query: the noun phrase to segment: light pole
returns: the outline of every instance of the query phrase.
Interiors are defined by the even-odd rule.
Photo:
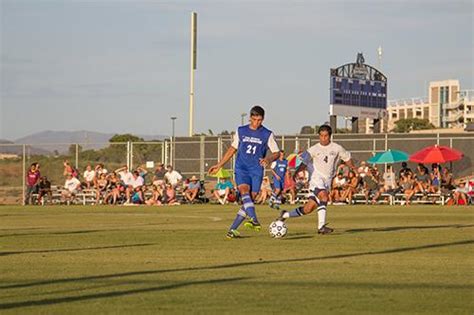
[[[172,164],[174,168],[174,152],[175,146],[174,148],[175,136],[175,120],[178,118],[173,116],[174,117],[170,117],[171,121],[172,119],[172,132],[171,143],[170,158],[171,166]]]
[[[244,119],[247,115],[247,113],[242,113],[241,116],[241,125],[244,125]]]

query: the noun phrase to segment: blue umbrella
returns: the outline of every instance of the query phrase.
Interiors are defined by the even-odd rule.
[[[408,161],[409,157],[410,156],[406,153],[402,151],[394,150],[389,150],[387,151],[378,153],[374,156],[369,159],[368,162],[372,164],[377,164],[394,163]]]

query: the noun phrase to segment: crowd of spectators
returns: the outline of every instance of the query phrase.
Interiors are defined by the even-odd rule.
[[[110,172],[100,163],[95,166],[87,165],[82,174],[65,160],[63,173],[65,180],[60,190],[60,202],[71,203],[79,193],[87,191],[95,193],[95,204],[154,205],[178,205],[183,203],[212,202],[223,204],[239,202],[238,192],[230,178],[220,178],[215,185],[206,191],[205,183],[194,176],[186,179],[170,165],[158,164],[152,172],[141,166],[129,171],[127,164]],[[415,170],[411,170],[404,161],[396,174],[391,164],[383,169],[362,161],[356,170],[352,170],[343,163],[338,166],[329,195],[331,204],[354,204],[354,198],[363,196],[365,203],[376,203],[390,195],[404,196],[404,204],[409,205],[415,197],[428,199],[437,194],[443,194],[450,197],[450,204],[468,204],[473,193],[474,181],[454,181],[451,173],[448,168],[433,163],[429,168],[422,164],[418,164]],[[37,194],[38,203],[52,202],[52,188],[51,183],[46,176],[41,176],[39,163],[32,163],[26,175],[26,204],[32,203],[32,195]],[[294,204],[304,192],[309,192],[309,171],[302,165],[284,176],[283,202]],[[262,183],[261,190],[256,199],[256,204],[265,204],[272,193],[272,184],[269,178],[265,176]]]

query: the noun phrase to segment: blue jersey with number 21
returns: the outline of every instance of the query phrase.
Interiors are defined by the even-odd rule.
[[[237,135],[239,140],[235,165],[236,172],[242,171],[245,172],[263,172],[263,168],[260,164],[260,160],[266,156],[269,138],[272,132],[266,128],[262,126],[256,130],[251,129],[248,125],[238,127]]]

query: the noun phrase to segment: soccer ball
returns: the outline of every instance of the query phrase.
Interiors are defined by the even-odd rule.
[[[270,235],[274,238],[283,238],[287,233],[287,228],[286,224],[282,221],[275,221],[271,223],[269,227],[269,231]]]

